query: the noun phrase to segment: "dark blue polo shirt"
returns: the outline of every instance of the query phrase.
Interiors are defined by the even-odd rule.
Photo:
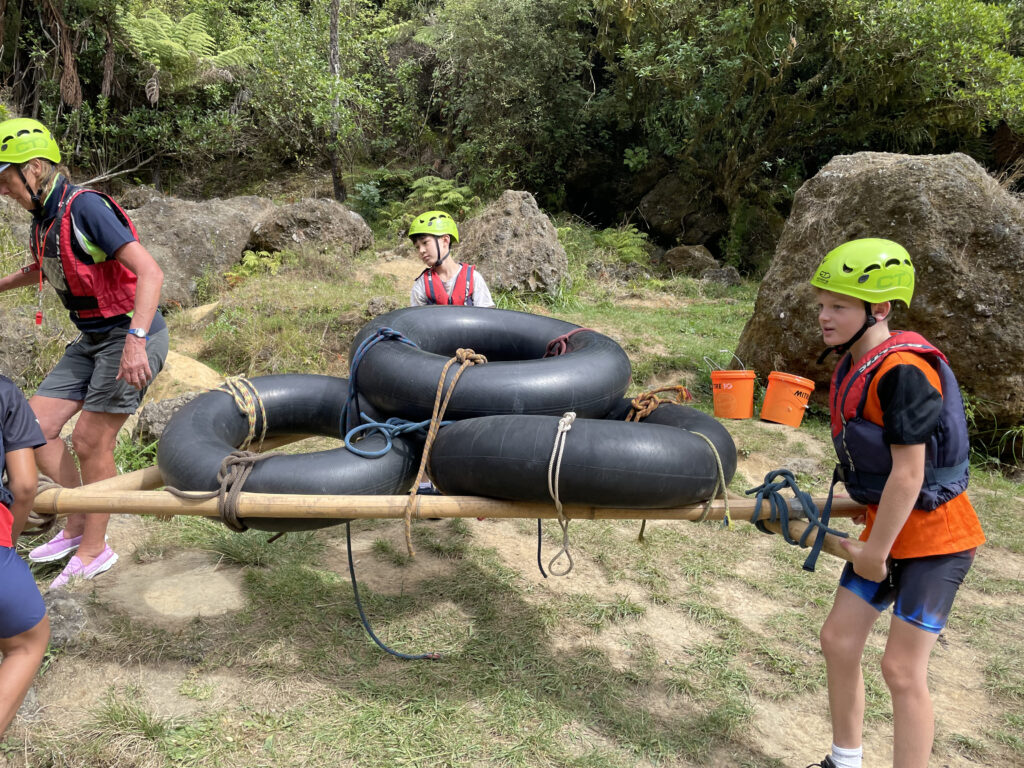
[[[35,416],[22,392],[9,378],[0,375],[0,439],[0,468],[6,469],[6,453],[25,448],[35,448],[45,444],[46,440]],[[9,507],[13,500],[13,496],[0,478],[0,503]],[[10,532],[10,520],[4,521],[0,517],[0,522],[6,522],[8,536]]]
[[[75,257],[86,264],[100,263],[113,256],[122,246],[137,239],[101,194],[80,194],[71,204],[72,231],[71,248]],[[39,232],[41,237],[48,231],[51,225],[59,227],[60,223],[55,221],[62,198],[73,193],[77,189],[59,174],[44,203],[41,215],[32,214],[42,223]],[[81,331],[89,333],[102,333],[117,327],[129,327],[132,319],[127,314],[113,317],[81,319],[73,310],[70,314],[72,320]],[[149,331],[154,333],[167,327],[159,311],[155,316]]]

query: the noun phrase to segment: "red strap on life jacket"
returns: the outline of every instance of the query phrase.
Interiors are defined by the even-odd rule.
[[[833,435],[838,435],[847,421],[860,416],[867,398],[868,387],[875,372],[889,354],[898,351],[908,351],[927,356],[936,356],[948,364],[947,358],[921,335],[910,331],[898,331],[891,334],[888,340],[873,349],[854,366],[851,362],[848,368],[845,360],[839,362],[833,374],[831,385],[831,423]]]
[[[439,275],[431,269],[426,269],[421,274],[427,299],[429,304],[465,305],[472,295],[475,266],[463,264],[456,279],[451,296],[449,296]]]

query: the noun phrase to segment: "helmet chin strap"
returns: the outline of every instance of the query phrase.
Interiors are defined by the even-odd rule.
[[[23,173],[21,165],[15,166],[17,173],[29,194],[33,204],[33,213],[41,213],[43,209],[43,203],[40,197],[39,191],[34,190],[29,184],[24,174]]]
[[[817,364],[821,365],[831,353],[835,352],[841,357],[859,340],[868,329],[875,325],[877,321],[871,310],[871,303],[864,301],[865,306],[866,318],[864,323],[860,329],[846,342],[842,344],[828,347],[821,353],[817,359]]]
[[[440,250],[440,241],[439,236],[435,235],[431,235],[434,239],[435,245],[438,255],[438,259],[432,267],[432,269],[436,271],[437,269],[442,263],[450,254],[450,248],[442,257]]]

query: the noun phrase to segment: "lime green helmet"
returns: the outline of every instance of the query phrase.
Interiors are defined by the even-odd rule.
[[[49,130],[42,124],[35,120],[27,118],[8,119],[0,124],[0,173],[12,164],[21,164],[39,156],[58,164],[61,160],[60,151]]]
[[[422,213],[413,220],[407,235],[412,239],[421,234],[430,234],[435,236],[450,235],[455,242],[459,241],[458,230],[453,218],[445,212],[436,210]]]
[[[860,299],[869,303],[878,303],[900,299],[909,307],[913,293],[915,280],[915,270],[909,254],[904,247],[893,241],[876,238],[866,238],[848,241],[829,252],[815,272],[810,282],[815,287]]]

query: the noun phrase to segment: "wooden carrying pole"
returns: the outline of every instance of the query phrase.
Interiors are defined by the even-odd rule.
[[[51,488],[37,494],[33,509],[37,514],[63,516],[80,513],[140,514],[167,517],[177,515],[202,516],[216,519],[220,517],[217,499],[202,500],[184,499],[156,489],[165,485],[157,465],[80,487],[67,489]],[[242,518],[375,519],[399,519],[405,516],[409,496],[319,496],[243,493],[239,495],[238,514]],[[558,518],[553,504],[505,501],[487,498],[427,495],[415,497],[412,518]],[[706,511],[705,503],[669,509],[608,508],[566,504],[562,510],[568,519],[669,520],[695,521],[724,519],[726,510],[724,501],[715,500]],[[730,499],[729,510],[734,519],[752,522],[755,505],[753,498]],[[863,512],[865,507],[848,498],[838,497],[833,500],[832,515],[836,517],[853,517]],[[797,518],[802,510],[796,499],[790,499],[790,535],[797,540],[809,524]],[[282,435],[266,439],[259,450],[266,451],[303,439],[306,435]],[[828,534],[822,549],[847,561],[851,557],[840,544],[841,538]],[[781,524],[765,521],[765,527],[781,534]],[[769,506],[764,504],[759,519],[764,519]],[[813,502],[820,509],[826,499],[818,498]]]
[[[161,516],[187,515],[219,518],[217,499],[186,499],[162,491],[97,488],[97,484],[71,489],[50,488],[37,494],[34,509],[37,513],[64,515],[83,513],[139,514]],[[240,518],[395,519],[404,517],[409,499],[407,495],[368,496],[360,495],[301,495],[250,493],[239,493],[238,514]],[[415,497],[412,518],[557,518],[558,514],[552,503],[508,501],[482,497],[428,495]],[[675,508],[663,509],[608,508],[565,504],[562,511],[569,519],[633,519],[698,521],[705,515],[704,503]],[[750,520],[756,504],[753,499],[730,499],[730,512],[738,520]],[[852,517],[863,511],[863,507],[849,499],[835,498],[831,513],[837,517]],[[725,502],[716,499],[710,506],[706,519],[722,520],[725,513]],[[795,513],[800,506],[791,501],[791,508]]]

